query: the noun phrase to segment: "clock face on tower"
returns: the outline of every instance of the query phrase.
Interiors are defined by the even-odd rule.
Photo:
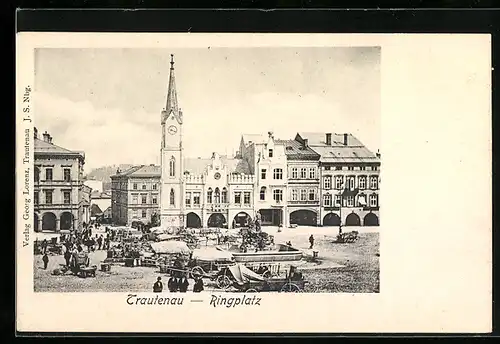
[[[172,135],[174,135],[177,131],[177,127],[173,125],[172,125],[168,127],[168,133]]]
[[[214,177],[216,180],[220,179],[221,176],[219,172],[216,172],[214,176]]]

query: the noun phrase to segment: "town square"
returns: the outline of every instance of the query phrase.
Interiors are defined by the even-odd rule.
[[[238,137],[229,150],[220,151],[200,145],[198,154],[192,154],[196,147],[189,138],[194,127],[192,114],[182,108],[184,99],[178,92],[177,80],[190,75],[190,70],[177,68],[176,54],[168,53],[168,64],[161,67],[169,71],[163,90],[164,104],[151,126],[157,126],[160,135],[148,138],[160,153],[157,160],[135,164],[133,153],[127,161],[127,149],[111,151],[105,141],[93,154],[125,157],[119,163],[86,169],[86,161],[93,158],[89,152],[59,145],[57,136],[50,128],[35,126],[34,135],[34,287],[35,292],[296,292],[323,293],[379,293],[379,246],[380,206],[379,202],[381,154],[378,149],[366,146],[361,134],[332,122],[324,122],[323,130],[305,125],[285,134],[262,123],[260,132],[247,131],[244,125],[232,128]],[[378,62],[379,49],[366,49],[351,54],[371,57]],[[136,140],[132,145],[139,147],[144,143]],[[198,137],[202,140],[203,131],[201,127]],[[91,142],[94,138],[90,132],[87,138]],[[96,134],[101,129],[95,122]],[[352,57],[346,65],[354,64]],[[220,102],[226,96],[220,93]],[[190,91],[188,86],[181,94]]]

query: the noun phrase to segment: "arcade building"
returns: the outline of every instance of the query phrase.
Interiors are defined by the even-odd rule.
[[[380,154],[373,153],[351,134],[298,132],[294,139],[284,140],[275,138],[271,131],[267,135],[253,134],[242,134],[238,151],[234,158],[213,153],[210,159],[194,159],[185,157],[183,149],[183,129],[184,117],[178,103],[175,80],[173,55],[172,55],[166,106],[161,113],[162,136],[161,141],[161,165],[143,165],[134,167],[126,171],[118,171],[112,178],[112,215],[114,223],[130,225],[134,220],[150,224],[153,216],[157,216],[164,227],[236,227],[244,225],[260,213],[262,226],[271,225],[289,227],[297,225],[318,226],[379,226],[379,214]]]

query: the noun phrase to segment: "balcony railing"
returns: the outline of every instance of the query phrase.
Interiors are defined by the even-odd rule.
[[[66,180],[39,180],[34,182],[34,186],[41,185],[46,186],[50,185],[59,186],[79,186],[83,185],[83,181],[73,180],[68,181]]]
[[[319,200],[312,200],[314,201],[308,200],[291,200],[287,202],[290,204],[302,204],[306,205],[317,204],[319,203]]]

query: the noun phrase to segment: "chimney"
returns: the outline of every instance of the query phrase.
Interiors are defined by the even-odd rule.
[[[379,151],[379,149],[378,149],[376,155],[378,159],[379,157],[380,159],[381,155]]]
[[[52,138],[53,140],[52,135],[51,137],[49,133],[48,139],[48,143],[51,143],[52,145]]]
[[[46,130],[43,134],[43,141],[45,142],[49,142],[49,138],[50,136],[47,132]]]
[[[304,139],[303,142],[304,140],[304,146],[307,147],[308,147],[308,139]]]
[[[348,135],[346,132],[344,135],[344,146],[347,146],[348,144]]]
[[[326,133],[326,144],[329,146],[331,146],[332,142],[332,133]]]
[[[37,139],[38,137],[38,131],[36,127],[34,127],[34,138]]]

